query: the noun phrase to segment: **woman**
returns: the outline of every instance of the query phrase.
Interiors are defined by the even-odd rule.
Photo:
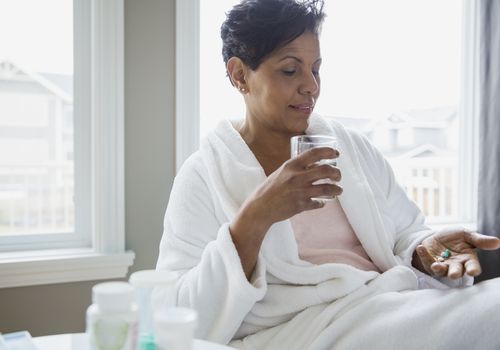
[[[174,298],[160,296],[157,307],[171,303],[196,309],[199,315],[198,337],[246,349],[388,349],[398,346],[407,349],[477,348],[499,349],[500,339],[493,331],[500,320],[500,280],[493,280],[466,288],[449,288],[470,284],[481,269],[474,248],[499,249],[500,240],[460,229],[435,232],[426,227],[422,214],[397,183],[390,167],[381,155],[366,139],[334,122],[311,113],[320,93],[319,72],[321,61],[318,33],[323,18],[322,1],[268,0],[244,0],[230,11],[222,27],[223,55],[230,83],[241,92],[246,104],[245,120],[222,122],[202,143],[201,148],[186,161],[175,180],[165,217],[165,226],[157,268],[175,272],[178,276]],[[316,148],[290,160],[290,137],[302,134],[325,134],[337,137],[341,152],[327,148]],[[338,167],[314,165],[319,159],[338,158]],[[339,200],[320,202],[310,198],[328,195]],[[313,185],[318,179],[333,179],[333,184]]]

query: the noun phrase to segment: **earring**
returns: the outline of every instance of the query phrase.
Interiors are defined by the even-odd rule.
[[[246,93],[246,89],[245,88],[240,86],[239,88],[238,86],[238,90],[242,93]]]

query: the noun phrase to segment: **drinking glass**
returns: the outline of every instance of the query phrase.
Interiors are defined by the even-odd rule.
[[[313,148],[326,147],[338,150],[338,142],[337,138],[332,136],[326,135],[299,135],[291,137],[291,157],[293,158],[306,151]],[[327,164],[333,166],[337,166],[337,159],[322,159],[315,163],[319,165]],[[321,179],[313,183],[313,185],[320,184],[335,184],[335,182],[329,179]],[[335,197],[325,196],[311,198],[315,200],[326,201],[330,200],[335,199]]]

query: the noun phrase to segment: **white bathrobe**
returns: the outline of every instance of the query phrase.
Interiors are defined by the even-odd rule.
[[[477,293],[476,287],[449,289],[449,285],[471,284],[470,278],[453,282],[446,279],[440,282],[411,267],[411,259],[416,246],[434,232],[424,225],[424,216],[398,184],[390,167],[381,154],[362,136],[346,129],[333,120],[312,115],[306,133],[334,135],[338,138],[341,154],[337,162],[342,174],[341,186],[345,189],[339,199],[349,221],[370,258],[383,273],[363,271],[348,265],[334,263],[315,265],[300,259],[290,220],[276,223],[270,228],[263,242],[255,270],[250,282],[246,278],[228,228],[242,203],[266,178],[263,169],[230,121],[224,121],[203,141],[200,149],[186,161],[175,179],[165,216],[164,227],[157,269],[175,272],[178,278],[174,293],[157,294],[156,310],[173,304],[195,308],[199,315],[198,337],[246,349],[390,349],[396,345],[406,349],[438,349],[442,346],[454,348],[445,332],[457,332],[460,346],[477,335],[459,322],[452,330],[448,329],[451,315],[449,308],[460,315],[493,300],[500,299],[500,293]],[[481,349],[493,349],[500,345],[500,338],[494,345],[488,338]],[[475,299],[467,294],[478,295],[476,304],[463,303],[464,298]],[[499,301],[494,307],[500,313]]]

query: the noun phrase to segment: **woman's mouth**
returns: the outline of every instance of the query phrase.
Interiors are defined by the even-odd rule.
[[[288,106],[302,113],[309,114],[313,112],[314,106],[313,104],[299,104],[297,105],[292,105]]]

